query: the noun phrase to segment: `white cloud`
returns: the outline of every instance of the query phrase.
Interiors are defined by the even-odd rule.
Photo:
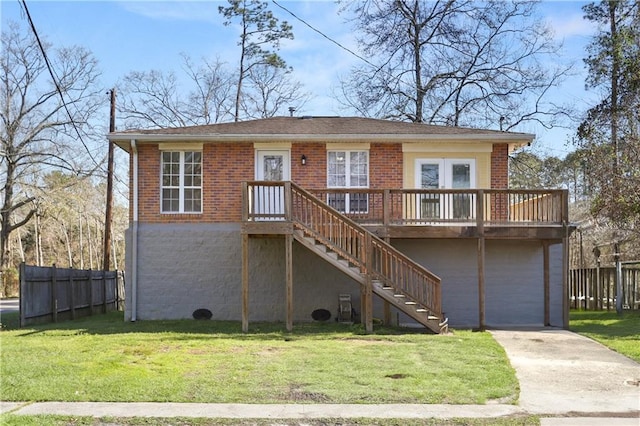
[[[126,11],[156,20],[170,20],[193,21],[222,23],[222,18],[218,11],[218,6],[226,4],[222,2],[188,1],[119,1],[118,4]]]
[[[575,13],[570,15],[556,14],[547,16],[547,21],[550,27],[553,29],[555,38],[560,40],[564,40],[573,37],[591,37],[597,30],[592,23],[584,19],[582,14]]]

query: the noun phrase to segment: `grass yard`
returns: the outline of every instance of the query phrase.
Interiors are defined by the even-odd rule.
[[[570,330],[589,337],[622,354],[640,363],[640,311],[627,311],[619,315],[614,311],[571,311],[570,316]]]
[[[242,334],[239,323],[188,320],[124,322],[122,313],[115,313],[76,321],[17,329],[9,316],[2,319],[4,329],[1,333],[0,393],[5,401],[148,401],[242,403],[416,403],[483,404],[497,400],[503,403],[516,403],[518,395],[518,383],[504,351],[489,334],[460,331],[444,336],[430,335],[408,330],[378,327],[373,335],[365,335],[361,326],[331,323],[297,324],[292,333],[286,333],[282,324],[252,324],[250,333]]]

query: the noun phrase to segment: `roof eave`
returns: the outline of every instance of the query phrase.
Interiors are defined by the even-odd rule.
[[[536,136],[532,134],[520,133],[496,133],[487,134],[481,133],[457,134],[158,134],[136,133],[116,133],[108,134],[107,138],[126,151],[132,139],[138,142],[237,142],[245,141],[258,142],[281,142],[285,141],[308,142],[323,142],[368,141],[406,143],[418,143],[428,141],[441,141],[466,143],[471,142],[500,142],[519,147],[531,143]]]

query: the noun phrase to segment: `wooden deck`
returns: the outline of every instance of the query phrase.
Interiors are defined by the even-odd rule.
[[[442,314],[440,278],[402,254],[389,243],[393,238],[469,238],[477,240],[479,328],[485,328],[485,240],[490,239],[538,240],[543,248],[544,325],[549,325],[550,245],[560,242],[563,246],[563,288],[567,288],[568,237],[572,229],[568,221],[568,190],[510,190],[476,189],[427,190],[415,189],[326,189],[306,190],[291,182],[245,182],[242,189],[243,283],[243,330],[248,331],[249,265],[249,238],[284,234],[286,242],[286,329],[291,330],[293,322],[293,279],[292,252],[294,239],[356,279],[361,284],[361,310],[366,330],[372,331],[372,298],[374,293],[385,301],[385,323],[392,304],[435,332],[440,332],[448,321]],[[568,325],[568,308],[563,313],[564,323]]]
[[[377,236],[384,239],[409,238],[462,238],[560,240],[568,235],[568,190],[497,190],[493,189],[439,190],[397,189],[324,189],[308,190],[313,194],[340,213],[366,228]],[[247,182],[243,188],[243,233],[269,235],[293,233],[293,227],[290,221],[290,212],[285,211],[288,197],[285,182]]]

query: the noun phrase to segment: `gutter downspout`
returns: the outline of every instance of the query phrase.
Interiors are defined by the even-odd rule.
[[[132,138],[131,143],[131,152],[133,156],[132,191],[133,192],[132,197],[133,198],[132,205],[133,210],[132,215],[132,254],[131,289],[131,321],[134,322],[137,320],[137,289],[138,255],[138,172],[138,154],[136,140]]]

